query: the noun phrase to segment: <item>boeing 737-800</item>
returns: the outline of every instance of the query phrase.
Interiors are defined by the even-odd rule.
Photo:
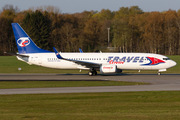
[[[163,55],[147,53],[83,53],[85,52],[79,53],[60,53],[54,48],[53,48],[55,52],[48,51],[40,48],[36,46],[36,45],[28,35],[21,27],[18,23],[12,23],[12,26],[17,46],[18,50],[17,59],[25,62],[29,64],[32,64],[45,67],[59,69],[76,69],[89,70],[89,75],[96,75],[98,70],[101,73],[113,73],[122,72],[122,70],[158,70],[158,74],[176,65],[176,62]]]

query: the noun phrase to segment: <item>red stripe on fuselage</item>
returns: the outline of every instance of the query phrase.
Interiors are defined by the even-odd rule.
[[[155,65],[161,63],[166,63],[164,61],[153,57],[146,57],[149,58],[152,63],[149,65]]]

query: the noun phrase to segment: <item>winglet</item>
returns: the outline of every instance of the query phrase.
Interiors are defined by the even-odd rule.
[[[83,53],[82,49],[79,48],[80,53]]]
[[[53,48],[55,52],[55,56],[56,55],[58,59],[63,59],[63,58],[56,49],[54,46]]]

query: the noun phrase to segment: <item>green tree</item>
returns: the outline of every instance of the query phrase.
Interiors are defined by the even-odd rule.
[[[178,9],[176,22],[178,30],[178,33],[177,44],[178,42],[177,47],[177,54],[180,55],[180,9],[179,11]]]
[[[101,12],[99,12],[93,15],[92,18],[95,18],[101,21],[110,20],[114,17],[114,15],[108,8],[107,10],[103,9],[102,8]]]
[[[14,18],[15,18],[17,13],[18,13],[19,9],[16,7],[11,6],[13,5],[5,5],[3,8],[3,10],[0,15],[0,24],[1,22],[0,27],[0,51],[15,52],[16,52],[17,47],[15,47],[16,44],[14,38],[12,29],[11,24],[12,23]]]
[[[170,10],[165,13],[164,14],[164,26],[165,28],[164,27],[165,42],[166,40],[165,45],[165,54],[173,55],[176,54],[177,46],[176,48],[178,36],[178,30],[176,22],[177,18],[177,14],[176,11],[172,11]]]
[[[131,17],[137,15],[137,14],[141,14],[144,12],[137,6],[133,6],[129,8],[127,7],[122,7],[117,11],[115,13],[115,18],[118,19],[125,18],[129,18],[131,15]]]
[[[131,36],[129,27],[128,26],[128,21],[127,21],[123,19],[115,19],[112,24],[114,25],[112,25],[113,31],[113,46],[119,48],[119,51],[122,52],[127,52],[129,51],[128,47],[129,49],[130,42],[129,44]]]
[[[144,24],[144,33],[142,34],[143,40],[145,45],[147,45],[149,46],[146,46],[147,52],[156,53],[161,53],[159,52],[163,53],[165,51],[162,48],[164,44],[163,39],[164,41],[163,30],[164,29],[163,26],[164,26],[163,19],[163,15],[161,13],[157,12],[150,12],[152,13],[148,14],[144,20],[146,21],[146,24]]]
[[[77,13],[73,15],[75,15],[77,19],[77,23],[78,25],[76,31],[78,35],[77,34],[77,38],[79,42],[78,41],[79,48],[82,48],[84,52],[85,51],[87,50],[86,41],[85,42],[86,37],[84,33],[84,30],[86,26],[87,21],[89,21],[92,17],[95,12],[93,11],[85,11],[81,13]]]
[[[112,22],[113,41],[113,44],[114,46],[119,48],[119,51],[124,52],[134,51],[138,51],[134,45],[133,44],[134,42],[139,42],[135,38],[138,32],[134,30],[139,30],[137,29],[133,29],[138,25],[132,24],[131,24],[132,22],[135,23],[134,21],[131,21],[133,17],[140,15],[138,14],[143,14],[143,11],[137,6],[133,6],[129,8],[127,7],[122,7],[117,11],[115,13],[114,20]],[[134,43],[136,44],[138,43]]]
[[[101,24],[98,23],[98,20],[95,19],[91,19],[87,21],[86,24],[86,25],[83,32],[84,34],[85,41],[86,51],[94,51],[99,48],[100,44],[101,44],[101,42],[99,38],[101,31]]]
[[[37,45],[38,46],[41,48],[49,50],[51,49],[50,45],[48,41],[50,36],[50,27],[49,23],[50,24],[48,19],[47,16],[43,15],[40,11],[34,11],[36,12],[28,13],[27,13],[24,20],[23,21],[23,27],[25,30],[34,41]]]

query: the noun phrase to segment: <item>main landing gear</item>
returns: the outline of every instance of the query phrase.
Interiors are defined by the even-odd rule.
[[[97,71],[96,70],[92,70],[88,72],[89,76],[93,76],[97,75]]]
[[[159,73],[158,71],[158,75],[161,75],[160,71]]]

